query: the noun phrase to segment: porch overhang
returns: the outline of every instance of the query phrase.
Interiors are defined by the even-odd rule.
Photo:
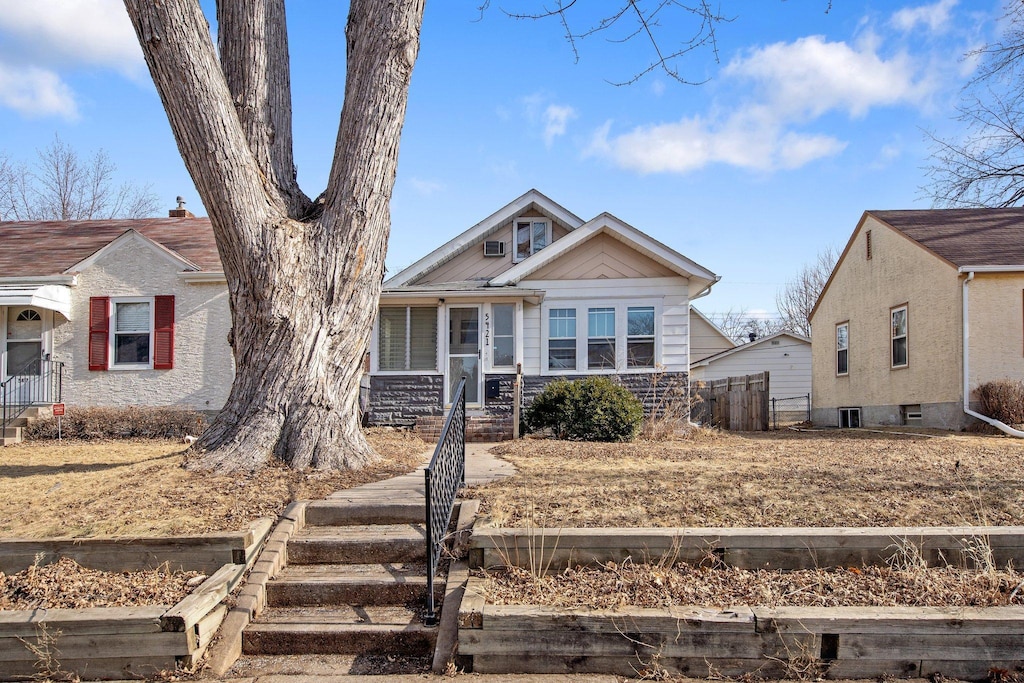
[[[381,302],[395,303],[420,302],[430,301],[434,302],[467,303],[501,300],[519,300],[536,305],[541,303],[545,295],[545,290],[519,288],[514,286],[500,287],[479,286],[461,287],[449,284],[445,286],[432,285],[403,287],[383,290],[381,294]]]
[[[71,320],[71,292],[70,287],[60,284],[45,284],[41,285],[21,284],[0,284],[0,306],[8,307],[15,306],[29,306],[59,312],[67,319]]]

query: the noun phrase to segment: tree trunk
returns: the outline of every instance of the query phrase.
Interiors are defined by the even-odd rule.
[[[358,404],[361,364],[377,309],[390,224],[389,209],[411,74],[418,50],[423,0],[352,0],[346,34],[348,51],[345,99],[330,178],[322,206],[314,207],[297,187],[292,166],[287,47],[283,0],[234,0],[219,9],[222,55],[219,60],[197,0],[125,0],[184,161],[209,212],[229,288],[236,376],[226,405],[196,446],[204,453],[197,466],[229,470],[259,468],[274,455],[296,468],[357,468],[377,458],[360,430]]]

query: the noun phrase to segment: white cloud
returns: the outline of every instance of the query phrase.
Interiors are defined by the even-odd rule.
[[[908,32],[914,29],[919,25],[925,25],[931,32],[936,33],[944,31],[949,24],[951,11],[957,4],[959,0],[940,0],[932,4],[915,7],[903,8],[893,14],[890,22],[901,31]]]
[[[874,37],[869,34],[856,48],[842,42],[828,42],[821,36],[803,37],[791,43],[778,43],[754,50],[746,57],[732,61],[724,71],[726,76],[754,81],[760,89],[762,96],[783,114],[790,116],[819,116],[830,110],[844,110],[853,116],[863,116],[871,107],[916,101],[926,94],[927,86],[915,79],[916,67],[906,54],[899,54],[887,60],[877,55]]]
[[[410,183],[413,189],[420,195],[426,197],[433,196],[444,189],[444,184],[437,182],[414,177],[410,179]]]
[[[544,130],[543,137],[547,148],[552,145],[554,138],[565,134],[568,122],[578,116],[575,109],[570,106],[564,105],[556,105],[552,104],[547,107],[543,115],[544,125]]]
[[[77,118],[77,107],[70,89],[55,72],[35,67],[13,67],[8,64],[0,63],[0,104],[28,116],[40,116],[55,115],[70,119]]]
[[[816,160],[837,155],[846,148],[848,143],[831,135],[798,130],[831,112],[842,112],[851,117],[862,117],[874,107],[922,103],[931,92],[932,83],[919,76],[919,68],[903,53],[887,59],[878,54],[875,37],[869,33],[855,46],[814,36],[758,48],[731,62],[724,70],[725,81],[754,83],[752,98],[720,115],[683,117],[680,121],[641,126],[619,135],[611,135],[611,121],[596,132],[586,153],[610,158],[619,166],[644,173],[664,172],[687,173],[715,163],[759,171],[800,168]]]
[[[59,63],[90,64],[112,67],[128,75],[134,76],[140,74],[144,63],[137,39],[121,0],[31,0],[0,0],[0,31],[6,43],[20,43],[39,62],[35,66],[54,66]]]

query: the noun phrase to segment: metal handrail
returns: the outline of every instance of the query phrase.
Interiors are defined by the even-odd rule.
[[[5,430],[29,407],[36,404],[59,403],[62,399],[63,371],[64,362],[32,359],[0,384],[0,400],[2,400],[2,419],[0,419],[0,430]],[[37,369],[39,372],[30,372]]]
[[[434,597],[434,580],[458,491],[465,483],[465,390],[466,378],[464,377],[457,387],[451,407],[429,465],[425,469],[427,584],[427,607],[424,623],[431,627],[438,623]]]

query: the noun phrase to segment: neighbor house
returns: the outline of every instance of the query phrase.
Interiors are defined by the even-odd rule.
[[[227,288],[209,221],[179,209],[160,219],[0,223],[0,374],[6,382],[7,398],[16,402],[19,392],[36,403],[57,399],[56,377],[43,378],[58,363],[62,364],[62,396],[69,406],[171,406],[214,412],[223,406],[233,379],[233,358],[227,340],[230,324]]]
[[[986,209],[867,211],[860,220],[812,311],[813,419],[817,425],[843,426],[908,424],[953,429],[961,428],[976,420],[976,389],[987,381],[1024,378],[1024,208]]]
[[[714,273],[607,212],[585,221],[533,189],[385,281],[370,349],[368,421],[381,424],[438,422],[462,377],[466,378],[466,401],[472,420],[492,424],[503,437],[512,434],[513,379],[519,375],[525,402],[555,378],[613,377],[649,403],[659,384],[685,386],[690,363],[690,301],[707,293],[718,278]]]
[[[705,382],[732,377],[739,377],[765,372],[769,372],[769,414],[775,416],[776,420],[799,421],[808,419],[811,390],[811,365],[812,359],[810,339],[798,334],[782,331],[725,350],[691,363],[691,380]]]
[[[695,307],[691,305],[690,314],[690,352],[691,368],[698,361],[727,350],[736,347],[737,343],[733,340],[711,320]]]

